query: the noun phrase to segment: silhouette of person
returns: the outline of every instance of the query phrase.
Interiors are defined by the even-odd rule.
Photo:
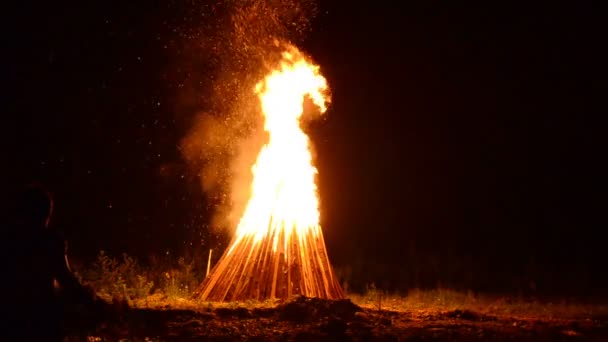
[[[91,312],[101,312],[105,304],[79,282],[70,269],[66,253],[67,245],[64,239],[56,232],[48,228],[53,210],[53,202],[49,192],[39,185],[31,185],[17,199],[12,219],[5,234],[2,263],[2,294],[6,299],[6,304],[2,305],[3,314],[1,319],[7,326],[0,333],[0,340],[36,340],[52,341],[61,340],[65,334],[65,298],[82,304]]]

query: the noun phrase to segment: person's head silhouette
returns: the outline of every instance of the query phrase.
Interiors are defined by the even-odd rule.
[[[53,209],[53,201],[50,193],[42,186],[38,184],[29,184],[24,190],[18,200],[18,216],[22,222],[26,222],[39,227],[44,228],[48,226]]]

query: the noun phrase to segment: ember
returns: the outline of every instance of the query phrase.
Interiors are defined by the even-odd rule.
[[[296,295],[325,298],[343,298],[343,292],[334,274],[328,258],[319,221],[319,206],[315,181],[316,169],[313,165],[308,136],[301,130],[300,123],[305,95],[324,113],[328,99],[325,94],[328,88],[325,78],[319,74],[319,67],[311,63],[293,46],[284,52],[279,66],[256,85],[255,92],[259,97],[265,121],[265,129],[269,134],[268,142],[263,146],[252,169],[253,177],[250,197],[231,244],[199,289],[198,294],[201,300],[228,301],[248,299],[286,298]]]

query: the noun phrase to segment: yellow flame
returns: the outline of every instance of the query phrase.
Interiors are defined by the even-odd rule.
[[[326,80],[319,72],[319,67],[306,60],[294,47],[283,53],[281,64],[256,85],[255,92],[259,97],[265,121],[265,129],[269,134],[269,139],[260,152],[256,162],[252,168],[253,178],[250,197],[243,215],[237,227],[235,240],[228,253],[246,236],[252,236],[255,244],[267,237],[272,238],[274,252],[280,247],[288,255],[288,243],[295,234],[300,241],[307,234],[319,235],[320,231],[319,220],[319,205],[315,181],[316,169],[313,165],[308,136],[302,131],[300,124],[305,96],[309,96],[322,113],[326,110],[326,92],[328,87]],[[284,242],[284,246],[279,246],[279,240]]]

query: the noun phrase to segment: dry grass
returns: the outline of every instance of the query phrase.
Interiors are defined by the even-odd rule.
[[[260,301],[254,300],[246,301],[224,302],[218,302],[202,301],[188,297],[166,296],[160,293],[156,293],[147,297],[131,301],[131,306],[138,308],[161,309],[182,309],[191,310],[199,312],[209,312],[219,308],[231,308],[229,309],[244,308],[250,309],[257,308],[274,308],[283,301],[277,300],[272,300]]]
[[[589,304],[561,302],[557,303],[549,302],[533,301],[503,297],[477,295],[455,291],[448,289],[437,289],[435,290],[412,290],[407,296],[383,293],[379,291],[371,291],[365,294],[351,294],[347,297],[354,303],[364,308],[375,310],[384,310],[402,312],[411,312],[421,315],[439,313],[457,310],[470,311],[481,314],[503,317],[529,319],[534,318],[546,320],[551,319],[606,319],[608,315],[608,304]],[[229,302],[230,303],[203,302],[187,297],[166,296],[159,293],[150,296],[132,301],[132,306],[139,308],[162,309],[184,309],[202,312],[210,312],[218,308],[245,308],[249,309],[258,308],[272,308],[283,302],[278,300]]]
[[[101,252],[97,261],[82,273],[82,281],[91,287],[104,299],[110,301],[114,299],[126,300],[132,307],[155,309],[184,309],[196,311],[211,311],[217,308],[269,308],[277,306],[281,301],[274,300],[233,302],[229,303],[205,302],[192,299],[192,291],[200,284],[201,272],[193,268],[193,261],[186,262],[182,257],[173,264],[150,267],[142,267],[131,257],[124,255],[120,258],[112,258]],[[353,293],[346,295],[352,302],[364,308],[375,310],[386,310],[419,314],[443,312],[457,310],[467,310],[482,314],[498,316],[547,319],[567,319],[608,318],[608,303],[584,303],[562,299],[558,301],[536,300],[514,297],[480,295],[470,292],[461,292],[448,289],[422,290],[410,290],[407,295],[389,293],[378,289],[372,283],[364,294]]]
[[[362,307],[378,310],[405,311],[416,311],[439,312],[457,310],[468,310],[483,314],[499,316],[552,319],[580,319],[600,317],[608,317],[608,304],[602,303],[595,304],[571,302],[564,300],[557,302],[552,302],[509,297],[478,295],[471,292],[465,293],[447,289],[437,289],[433,290],[412,290],[406,296],[395,294],[390,294],[373,289],[362,295],[352,294],[348,296],[354,303]]]

